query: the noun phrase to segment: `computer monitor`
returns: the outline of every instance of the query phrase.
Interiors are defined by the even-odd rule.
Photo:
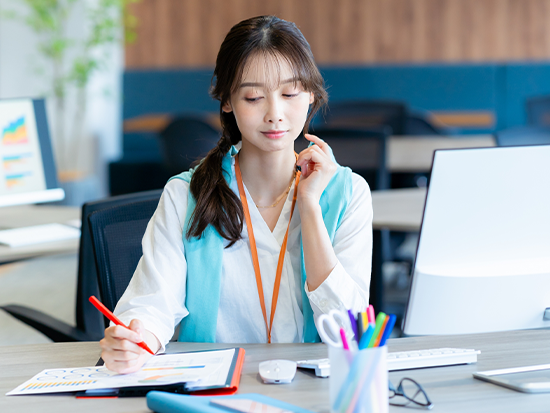
[[[0,154],[2,164],[0,170],[0,206],[6,206],[22,204],[30,204],[62,200],[65,192],[58,185],[56,170],[52,150],[44,100],[40,99],[20,98],[22,99],[0,99]]]
[[[545,318],[545,310],[550,307],[550,145],[518,146],[518,147],[440,150],[435,153],[412,278],[408,302],[403,324],[404,334],[411,335],[465,334],[545,327],[550,327],[550,310]]]

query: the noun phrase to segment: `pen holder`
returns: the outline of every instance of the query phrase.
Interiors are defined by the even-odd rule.
[[[389,408],[388,389],[387,346],[365,349],[354,352],[337,347],[329,346],[329,354],[331,370],[329,382],[331,413],[387,413]]]

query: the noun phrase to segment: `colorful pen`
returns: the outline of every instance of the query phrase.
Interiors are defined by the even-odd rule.
[[[342,328],[340,328],[340,334],[344,350],[349,350],[349,346],[347,340],[344,329]]]
[[[374,347],[375,342],[381,330],[386,317],[386,313],[380,312],[377,316],[376,320],[375,329],[371,339],[368,345],[369,349],[370,348]]]
[[[361,311],[361,316],[363,320],[363,331],[367,331],[365,330],[367,329],[369,324],[367,314],[364,310],[362,313]]]
[[[393,314],[391,314],[388,322],[384,331],[384,333],[381,340],[379,345],[380,347],[384,346],[387,340],[390,336],[396,321],[396,316]]]
[[[117,325],[129,328],[124,324],[106,307],[94,296],[90,296],[89,301],[106,317],[111,321]],[[144,341],[136,344],[139,346],[153,355],[154,355],[153,351],[150,349]]]
[[[386,326],[390,317],[388,316],[390,315],[386,315],[381,328],[377,337],[374,344],[374,347],[379,347],[380,342],[385,331]]]
[[[375,315],[373,306],[372,304],[367,307],[367,312],[368,322],[374,324],[375,322]]]
[[[359,342],[360,337],[359,337],[358,333],[356,320],[351,310],[348,310],[348,313],[350,320],[351,327],[353,331],[357,342]]]
[[[359,345],[359,350],[366,349],[371,339],[375,329],[374,324],[368,324],[368,328],[362,336]]]

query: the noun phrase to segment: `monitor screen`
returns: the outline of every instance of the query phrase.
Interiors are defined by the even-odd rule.
[[[550,288],[550,145],[450,150],[436,151],[433,164],[413,273],[407,308],[403,324],[404,333],[410,335],[463,334],[545,327],[550,327]]]
[[[64,199],[64,191],[58,185],[56,170],[52,150],[44,99],[0,99],[0,152],[2,164],[0,170],[0,206],[4,206],[55,201]]]

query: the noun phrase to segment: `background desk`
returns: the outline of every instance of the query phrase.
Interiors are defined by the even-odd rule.
[[[427,192],[426,188],[409,188],[405,189],[398,189],[378,191],[372,191],[373,217],[373,228],[377,230],[380,229],[388,229],[394,231],[419,231],[421,224]]]
[[[493,135],[470,135],[450,136],[431,135],[427,136],[391,136],[388,141],[386,162],[389,172],[430,172],[433,158],[433,152],[438,149],[453,149],[487,147],[494,147],[496,144]]]
[[[483,412],[547,412],[550,405],[550,394],[529,395],[473,379],[472,372],[500,368],[550,363],[548,348],[550,330],[531,330],[463,336],[421,337],[389,340],[389,351],[396,351],[448,347],[474,348],[481,351],[477,364],[393,372],[389,376],[395,385],[402,377],[412,377],[423,385],[434,403],[433,412],[466,412],[470,413]],[[0,412],[23,412],[30,411],[53,412],[148,412],[144,398],[84,400],[77,400],[70,396],[3,396],[7,391],[11,390],[43,369],[61,367],[80,367],[94,365],[99,355],[98,343],[64,343],[54,344],[0,347]],[[319,412],[329,412],[328,379],[319,379],[309,372],[299,370],[293,382],[287,385],[263,385],[258,375],[258,366],[261,361],[278,358],[297,360],[301,359],[327,357],[327,350],[323,344],[254,344],[242,346],[247,350],[239,393],[257,392]],[[183,350],[221,348],[216,344],[174,343]],[[401,412],[416,411],[390,406],[390,412]]]
[[[22,206],[4,207],[0,208],[0,229],[6,229],[51,223],[59,223],[63,224],[73,220],[80,220],[81,208],[62,206],[38,205],[24,205]],[[74,252],[78,250],[79,240],[74,240],[43,243],[27,246],[14,248],[0,245],[0,263],[6,262],[43,255],[67,252]]]

